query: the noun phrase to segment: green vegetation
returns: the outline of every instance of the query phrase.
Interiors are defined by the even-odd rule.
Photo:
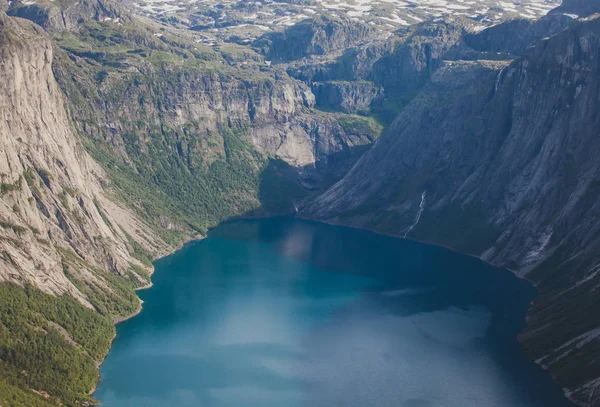
[[[17,225],[8,222],[0,221],[0,228],[7,229],[12,229],[13,232],[19,235],[24,234],[27,230],[27,228]]]
[[[200,45],[186,36],[176,37],[162,31],[160,37],[155,36],[156,27],[123,20],[121,25],[89,21],[81,25],[79,31],[57,34],[54,39],[61,48],[53,66],[57,79],[70,100],[73,116],[78,118],[85,147],[106,169],[110,180],[110,191],[125,201],[150,223],[167,243],[177,245],[189,237],[191,232],[206,233],[209,228],[228,218],[253,211],[260,206],[258,189],[266,185],[260,174],[268,167],[269,159],[241,140],[243,123],[234,123],[230,127],[207,131],[203,119],[171,127],[161,117],[169,98],[163,97],[178,92],[182,84],[193,87],[206,80],[229,85],[234,93],[241,90],[241,82],[250,90],[273,86],[273,75],[259,70],[261,58],[249,48],[231,44],[222,44],[214,50]],[[103,139],[110,136],[103,123],[98,121],[98,107],[108,105],[114,111],[124,109],[124,116],[114,119],[119,121],[119,136],[124,151],[118,151]],[[123,94],[134,95],[139,105],[134,117],[128,116]],[[150,258],[130,242],[136,258],[147,265]],[[61,196],[62,204],[67,205],[66,196]],[[272,197],[263,195],[273,205]]]
[[[123,232],[127,238],[128,242],[131,246],[133,250],[131,253],[132,257],[136,258],[139,261],[146,266],[151,267],[153,258],[152,254],[145,249],[136,241],[122,228],[122,232]]]
[[[122,318],[130,315],[134,313],[139,309],[140,303],[134,291],[149,281],[140,281],[133,273],[129,272],[121,276],[99,269],[94,269],[75,253],[71,251],[56,247],[61,255],[65,274],[69,279],[81,292],[85,294],[98,313],[102,315],[117,318]],[[78,278],[71,270],[80,270],[82,269],[88,269],[94,272],[95,276],[99,278],[99,282],[85,282]]]
[[[413,92],[394,92],[388,90],[389,96],[384,99],[380,103],[376,104],[371,107],[371,114],[376,118],[378,122],[386,126],[392,123],[393,121],[399,114],[416,96],[419,92],[420,89]]]
[[[57,297],[45,293],[28,285],[23,288],[11,283],[0,283],[0,406],[44,406],[62,404],[68,406],[79,406],[84,403],[94,401],[87,395],[98,379],[97,362],[101,360],[107,352],[114,333],[114,328],[110,319],[84,307],[73,298],[67,295]],[[47,400],[33,393],[32,390],[49,395]]]
[[[167,218],[198,232],[206,233],[209,228],[230,217],[256,209],[260,204],[257,194],[261,181],[259,176],[269,161],[240,138],[240,133],[225,131],[213,137],[203,138],[186,134],[182,131],[159,129],[147,135],[143,149],[140,145],[141,141],[135,134],[124,135],[127,153],[133,162],[134,169],[130,166],[122,163],[100,143],[88,143],[88,148],[97,160],[104,164],[108,171],[117,193],[150,220]],[[175,232],[176,245],[183,237],[185,232],[158,228],[158,232],[169,241],[174,237],[166,235]],[[177,140],[188,138],[185,148]],[[144,255],[134,248],[141,261]]]
[[[20,183],[16,182],[17,183],[0,183],[0,196],[6,193],[17,190],[20,188]]]
[[[0,405],[8,407],[56,407],[55,399],[46,399],[41,395],[34,393],[30,390],[26,390],[18,386],[18,384],[11,380],[5,372],[4,363],[0,361]]]
[[[36,177],[34,172],[32,169],[28,169],[23,172],[23,176],[26,181],[27,184],[30,188],[35,186],[35,181]]]
[[[384,125],[374,117],[368,117],[359,115],[347,114],[340,114],[336,116],[344,131],[350,134],[361,134],[372,135],[373,139],[377,139],[383,131]]]

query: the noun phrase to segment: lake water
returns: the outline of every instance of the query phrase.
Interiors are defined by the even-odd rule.
[[[107,407],[416,407],[560,407],[569,405],[546,373],[526,359],[515,338],[523,327],[527,306],[536,294],[531,285],[514,277],[510,272],[490,267],[476,259],[431,246],[360,231],[287,218],[230,222],[212,231],[207,239],[188,245],[173,255],[157,261],[153,288],[139,293],[145,304],[141,314],[117,326],[117,338],[101,370],[102,379],[94,396]]]

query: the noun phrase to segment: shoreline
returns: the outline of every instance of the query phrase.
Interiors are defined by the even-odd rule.
[[[127,315],[114,317],[112,319],[112,323],[115,328],[115,332],[109,343],[108,349],[106,353],[102,358],[102,360],[96,362],[96,370],[99,371],[111,350],[113,343],[117,336],[116,327],[119,324],[133,318],[142,312],[144,301],[137,296],[137,292],[149,289],[153,287],[152,278],[156,270],[154,262],[158,260],[171,255],[182,249],[186,245],[193,242],[202,240],[207,237],[199,234],[184,241],[172,250],[166,253],[159,253],[157,257],[154,258],[152,267],[149,271],[149,281],[146,285],[133,289],[139,301],[138,308],[133,312]],[[101,380],[101,375],[99,375],[98,379],[91,390],[88,393],[89,397],[94,395]],[[90,404],[95,406],[102,405],[96,399],[94,404]]]
[[[115,332],[113,336],[110,340],[108,350],[103,357],[101,361],[96,362],[96,368],[98,371],[104,362],[110,351],[113,343],[117,335],[116,330],[116,326],[120,323],[130,319],[140,314],[143,309],[143,301],[138,296],[139,304],[137,309],[129,315],[117,317],[112,318],[112,322],[115,327]],[[154,265],[149,275],[150,279],[149,283],[145,285],[135,289],[134,292],[145,290],[150,288],[154,285],[151,280],[153,274],[155,270]],[[93,395],[97,389],[102,376],[99,376],[98,380],[93,387],[88,393],[89,397]],[[92,405],[102,405],[98,402]]]

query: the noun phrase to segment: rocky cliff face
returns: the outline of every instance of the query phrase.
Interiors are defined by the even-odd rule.
[[[107,352],[114,330],[111,323],[139,311],[140,303],[133,290],[149,284],[152,257],[166,253],[174,248],[161,239],[151,226],[115,198],[114,187],[103,168],[94,161],[83,148],[67,111],[67,102],[53,75],[52,66],[55,50],[48,35],[39,27],[26,20],[10,17],[0,11],[0,288],[0,354],[0,404],[37,406],[66,405],[85,405],[93,400],[87,395],[98,378],[97,366]]]
[[[345,50],[349,47],[373,37],[376,33],[374,29],[363,23],[348,19],[330,16],[320,16],[315,18],[302,21],[281,32],[269,33],[256,40],[254,47],[265,55],[267,59],[277,62],[290,61],[307,57],[311,55],[323,55],[335,51]]]
[[[70,293],[89,306],[88,297],[65,276],[61,254],[66,250],[92,267],[102,268],[117,274],[126,274],[131,264],[140,264],[130,256],[131,249],[122,227],[153,250],[165,249],[165,245],[150,235],[136,233],[134,228],[143,226],[134,215],[108,199],[103,187],[107,182],[104,171],[84,152],[78,143],[65,108],[65,101],[52,73],[53,49],[49,39],[41,29],[24,20],[16,20],[0,14],[0,53],[2,60],[0,75],[3,79],[0,85],[1,102],[0,143],[3,158],[0,162],[1,191],[0,230],[0,280],[21,283],[29,282],[53,294]],[[101,278],[80,269],[82,279],[104,284]],[[106,220],[108,216],[123,219],[121,226]]]
[[[562,30],[572,23],[573,17],[558,13],[545,16],[537,20],[521,19],[512,20],[494,26],[479,32],[466,35],[464,39],[465,43],[471,48],[480,52],[486,53],[486,56],[495,59],[499,57],[495,55],[501,54],[503,58],[513,58],[520,55],[530,46],[534,45],[537,41],[555,34]]]
[[[315,82],[312,86],[312,91],[315,96],[316,104],[320,109],[341,111],[354,114],[364,112],[368,112],[373,101],[377,99],[381,91],[374,83],[366,81],[356,81],[352,82],[336,81],[329,81],[327,82]]]
[[[600,12],[600,1],[596,0],[563,0],[562,4],[557,8],[552,11],[552,13],[569,13],[574,14],[580,17],[586,17],[592,14]]]
[[[460,18],[449,18],[442,21],[426,22],[398,30],[384,40],[375,40],[353,48],[333,59],[329,56],[325,58],[297,61],[288,65],[287,70],[290,75],[305,82],[310,85],[315,95],[317,107],[327,110],[332,110],[373,115],[385,122],[390,122],[395,116],[429,79],[432,74],[441,66],[442,62],[451,52],[455,59],[463,59],[466,53],[482,54],[463,43],[467,29],[473,23]]]
[[[434,75],[430,84],[405,108],[385,134],[342,180],[303,210],[304,215],[331,222],[369,228],[390,234],[434,242],[477,255],[494,264],[507,267],[535,282],[541,292],[528,317],[528,327],[521,339],[531,356],[552,373],[572,399],[586,406],[597,395],[600,373],[597,309],[597,272],[600,231],[596,225],[599,171],[593,152],[597,149],[598,110],[600,62],[600,19],[573,23],[569,29],[540,42],[512,63],[448,62]]]
[[[7,13],[11,16],[21,17],[35,22],[49,32],[58,32],[74,30],[83,22],[92,20],[99,21],[118,19],[122,16],[118,6],[110,2],[106,2],[103,0],[80,1],[72,0],[58,3],[50,1],[40,1],[36,2],[18,1],[13,2]]]
[[[416,90],[425,83],[431,74],[439,67],[446,52],[462,40],[466,22],[459,19],[450,19],[434,24],[424,24],[417,26],[416,30],[390,54],[377,61],[373,67],[372,79],[377,84],[395,93],[412,92]]]

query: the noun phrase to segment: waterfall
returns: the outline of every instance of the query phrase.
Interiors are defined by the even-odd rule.
[[[294,205],[295,213],[298,214],[299,210],[297,205],[295,202]]]
[[[505,67],[503,67],[498,74],[495,83],[495,93],[497,92],[501,81],[503,72],[505,69]]]
[[[421,199],[418,210],[413,223],[409,228],[406,233],[405,232],[404,238],[406,238],[410,232],[414,229],[420,220],[420,218],[425,207],[426,197],[426,192],[428,191],[424,191],[421,196]]]

